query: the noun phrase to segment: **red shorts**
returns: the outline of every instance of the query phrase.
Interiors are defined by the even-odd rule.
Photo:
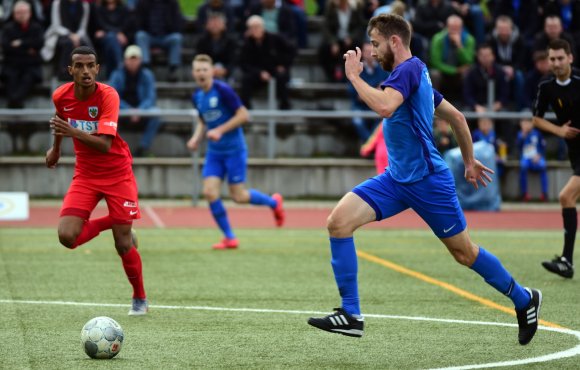
[[[138,193],[137,184],[133,175],[129,178],[107,186],[93,184],[89,179],[74,177],[64,199],[63,204],[61,209],[60,216],[75,216],[87,220],[99,201],[104,198],[108,206],[109,214],[114,224],[131,224],[133,220],[140,218],[140,212],[138,202]]]

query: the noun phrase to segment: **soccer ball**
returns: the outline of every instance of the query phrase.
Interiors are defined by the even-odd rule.
[[[124,337],[123,331],[121,327],[116,321],[108,317],[103,316],[96,317],[88,321],[81,330],[81,345],[88,356],[95,359],[110,359],[116,356],[121,349]]]

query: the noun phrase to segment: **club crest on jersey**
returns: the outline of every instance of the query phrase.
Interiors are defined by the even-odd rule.
[[[98,107],[96,106],[92,106],[88,107],[88,113],[91,118],[96,118],[98,114]]]
[[[217,107],[218,103],[218,98],[216,97],[211,97],[209,100],[209,105],[212,109],[213,108]]]

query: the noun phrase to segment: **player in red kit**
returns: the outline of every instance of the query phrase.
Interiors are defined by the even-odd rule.
[[[147,313],[148,307],[143,283],[141,258],[137,248],[137,241],[132,230],[132,222],[140,217],[137,186],[132,169],[132,158],[127,143],[117,134],[117,126],[120,103],[118,93],[110,86],[96,82],[99,66],[96,53],[92,48],[83,46],[73,50],[68,70],[74,82],[64,84],[54,91],[53,100],[56,110],[56,115],[49,120],[54,137],[54,144],[46,153],[46,166],[53,169],[57,164],[60,157],[62,137],[72,137],[76,156],[76,164],[72,182],[65,196],[61,210],[58,231],[60,243],[69,249],[74,249],[92,239],[102,231],[112,229],[117,251],[121,258],[124,269],[133,288],[132,307],[128,315],[143,315]],[[96,219],[89,219],[91,213],[102,198],[106,200],[109,212],[107,216]]]

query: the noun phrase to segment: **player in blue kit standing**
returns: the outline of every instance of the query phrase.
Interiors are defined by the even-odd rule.
[[[204,135],[208,138],[208,146],[202,173],[203,179],[203,193],[208,202],[212,215],[225,237],[213,246],[214,249],[235,249],[240,245],[230,225],[226,210],[220,198],[222,180],[227,176],[230,196],[237,203],[247,203],[268,206],[272,209],[276,224],[279,228],[283,225],[285,217],[283,206],[283,197],[277,193],[270,196],[253,189],[247,190],[244,185],[246,179],[247,161],[247,150],[243,132],[241,126],[249,120],[248,110],[243,106],[239,97],[229,85],[222,81],[213,79],[213,61],[208,55],[200,54],[195,57],[192,64],[192,75],[199,88],[192,94],[192,101],[200,116],[199,123],[187,145],[190,150],[196,150]]]
[[[331,263],[343,305],[328,316],[308,319],[309,324],[325,331],[356,337],[363,336],[364,319],[361,313],[357,279],[358,267],[353,232],[369,222],[383,220],[411,207],[423,218],[460,264],[469,267],[483,277],[487,283],[512,300],[515,306],[519,328],[519,343],[524,345],[530,342],[537,329],[542,296],[540,290],[522,288],[494,255],[472,242],[466,228],[466,222],[458,201],[453,176],[436,148],[432,131],[433,114],[451,123],[465,163],[465,179],[477,189],[479,183],[486,186],[492,171],[475,159],[470,134],[464,115],[443,98],[432,86],[425,63],[411,54],[409,48],[411,33],[410,26],[402,17],[391,14],[384,14],[371,18],[368,31],[373,47],[373,55],[385,70],[392,72],[379,89],[369,86],[359,76],[362,69],[360,49],[350,50],[344,55],[346,75],[366,104],[383,118],[383,130],[389,157],[389,165],[384,173],[362,182],[342,198],[329,217],[327,226],[330,235]]]

